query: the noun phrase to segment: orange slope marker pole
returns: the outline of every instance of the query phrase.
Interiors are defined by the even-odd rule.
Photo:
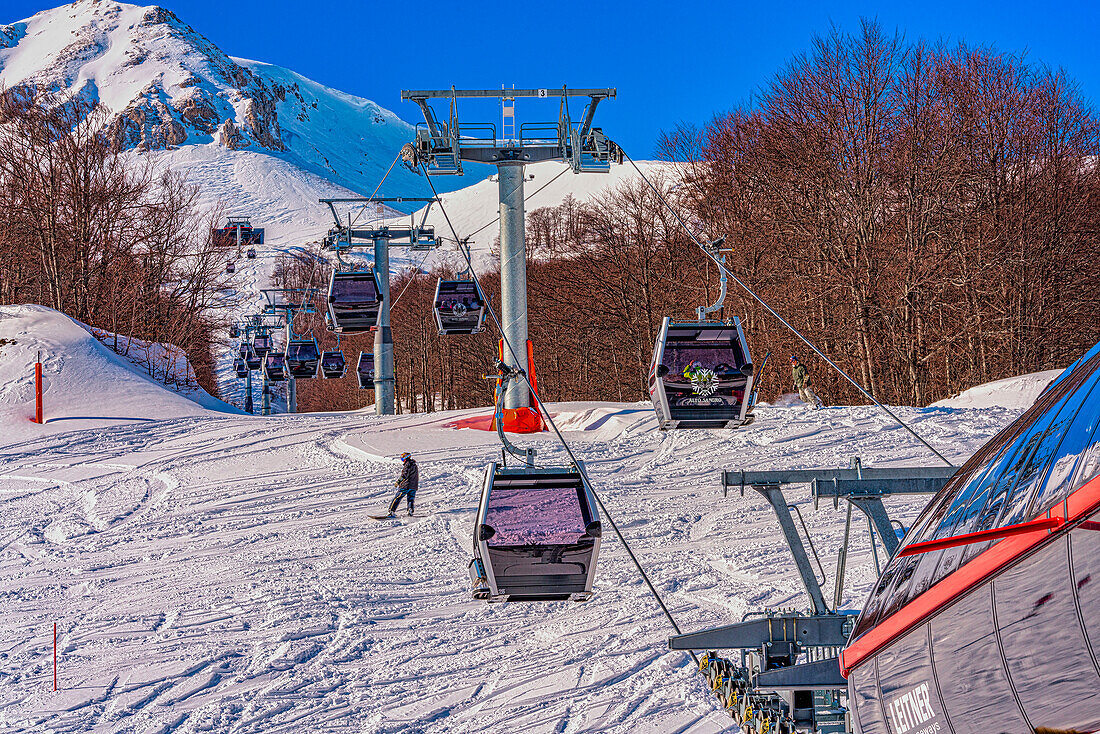
[[[34,423],[43,424],[43,382],[41,356],[41,352],[39,351],[34,373],[35,379],[35,391],[36,401],[35,416]]]
[[[527,348],[528,372],[530,383],[532,399],[532,406],[537,406],[538,384],[535,366],[532,341],[529,339],[526,344]],[[532,407],[538,423],[538,430],[542,431],[546,430],[546,426],[541,414],[537,407]]]

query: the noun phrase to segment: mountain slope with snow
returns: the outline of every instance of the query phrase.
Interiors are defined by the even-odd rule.
[[[278,66],[232,58],[171,12],[156,6],[143,7],[104,0],[82,0],[44,12],[0,28],[0,85],[9,88],[27,83],[102,104],[109,116],[107,128],[113,144],[120,149],[161,150],[184,146],[215,145],[225,151],[252,150],[281,158],[357,192],[369,194],[378,183],[403,144],[413,138],[412,126],[373,102],[333,90]],[[396,166],[389,182],[397,190],[427,191],[422,179]]]

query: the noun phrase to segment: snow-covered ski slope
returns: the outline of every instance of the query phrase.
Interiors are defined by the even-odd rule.
[[[490,606],[469,598],[467,566],[481,471],[500,454],[494,434],[446,426],[477,411],[380,418],[364,413],[253,417],[210,411],[147,380],[122,378],[94,343],[28,334],[44,311],[10,313],[4,335],[18,343],[0,347],[5,416],[0,430],[0,723],[12,732],[716,732],[730,729],[685,655],[665,649],[670,630],[613,534],[606,536],[591,602]],[[769,508],[754,495],[722,497],[720,469],[843,466],[857,453],[870,466],[935,463],[875,408],[759,408],[757,422],[744,430],[659,433],[648,404],[567,403],[551,406],[600,493],[685,630],[738,621],[750,609],[807,605]],[[1019,412],[1019,407],[942,408],[898,408],[917,430],[959,462]],[[58,354],[47,394],[47,416],[86,416],[81,420],[28,424],[33,399],[23,378],[34,339],[52,340]],[[368,518],[386,506],[404,449],[421,462],[420,517],[379,522]],[[816,511],[804,488],[792,492],[823,555],[836,551],[844,514],[826,503]],[[865,534],[857,534],[846,607],[858,608],[874,574]],[[563,452],[547,434],[516,440],[538,448],[540,462],[563,462]],[[58,622],[60,692],[52,692],[52,623]],[[894,506],[909,521],[922,503],[918,498]]]
[[[183,393],[168,389],[141,368],[98,341],[83,325],[47,307],[35,305],[0,306],[0,431],[10,440],[42,433],[55,434],[80,429],[96,430],[119,423],[241,412],[195,387]],[[47,423],[41,426],[27,423],[34,414],[34,364],[41,353]]]

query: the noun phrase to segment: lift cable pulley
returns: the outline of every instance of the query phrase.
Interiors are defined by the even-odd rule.
[[[687,234],[718,267],[723,274],[723,279],[730,278],[804,343],[816,354],[853,386],[867,399],[883,410],[895,421],[948,466],[953,468],[954,464],[885,405],[879,401],[818,348],[741,280],[728,269],[703,241],[699,239],[683,220],[679,213],[666,199],[660,191],[645,175],[633,160],[620,148],[623,158],[628,161],[637,173],[663,204],[673,215]]]

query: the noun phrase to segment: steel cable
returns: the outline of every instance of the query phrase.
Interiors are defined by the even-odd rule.
[[[589,480],[585,471],[579,471],[582,482],[591,493],[636,568],[676,633],[681,634],[681,629],[612,516]],[[577,457],[557,426],[544,403],[534,390],[526,370],[520,370],[519,373],[557,439],[574,465],[579,466]],[[489,298],[485,297],[486,309],[500,333],[502,342],[517,365],[522,363],[506,334]],[[468,251],[462,250],[471,274],[480,291],[480,282]],[[440,208],[451,231],[457,241],[461,240],[441,201]],[[439,198],[431,179],[427,174],[426,167],[421,163],[422,169],[435,197]],[[698,664],[698,659],[693,650],[688,652]]]
[[[956,466],[886,406],[880,402],[822,352],[806,337],[793,326],[741,280],[724,266],[720,261],[690,229],[673,206],[669,203],[658,189],[644,174],[631,157],[623,151],[623,155],[642,179],[656,195],[661,202],[673,215],[691,239],[717,267],[736,283],[846,380],[851,384],[866,398],[880,408],[948,466]]]

